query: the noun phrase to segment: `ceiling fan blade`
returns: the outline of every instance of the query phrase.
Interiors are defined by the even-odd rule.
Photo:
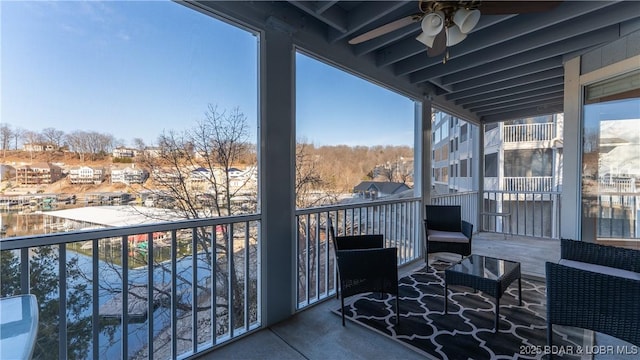
[[[558,6],[563,1],[530,1],[523,0],[519,1],[480,1],[479,9],[483,15],[502,15],[509,14],[532,13],[549,11]]]
[[[446,27],[442,29],[442,30],[436,37],[434,41],[433,46],[427,49],[427,55],[430,57],[434,57],[440,55],[445,52],[446,48]]]
[[[361,43],[390,32],[401,28],[421,20],[422,18],[422,14],[415,14],[397,20],[374,29],[349,40],[348,43],[353,45],[356,44]]]

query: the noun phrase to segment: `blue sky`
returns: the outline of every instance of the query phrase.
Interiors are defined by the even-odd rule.
[[[202,118],[208,104],[217,105],[219,109],[239,108],[248,118],[252,135],[251,142],[255,141],[257,110],[257,39],[253,34],[204,15],[178,4],[166,1],[126,2],[48,2],[0,1],[1,27],[1,70],[0,121],[13,127],[36,131],[51,127],[68,132],[78,130],[108,132],[130,146],[132,138],[141,137],[151,145],[163,130],[185,130]],[[297,55],[297,136],[318,145],[333,144],[362,145],[413,145],[413,103],[407,99],[303,55]]]

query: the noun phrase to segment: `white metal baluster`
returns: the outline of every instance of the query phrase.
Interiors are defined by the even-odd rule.
[[[154,359],[154,315],[155,307],[154,284],[154,249],[153,232],[149,232],[147,236],[147,288],[148,306],[147,310],[148,326],[148,359]],[[159,299],[161,299],[163,295],[159,293]]]
[[[197,250],[198,244],[198,237],[197,230],[198,230],[195,226],[192,230],[192,237],[191,241],[192,253],[192,282],[191,284],[192,298],[192,349],[193,353],[197,353],[198,347],[198,325],[197,327],[198,319],[198,254]]]
[[[92,242],[92,255],[93,259],[92,264],[92,336],[93,350],[92,348],[93,359],[99,359],[99,334],[100,330],[99,309],[99,279],[98,275],[99,269],[99,240],[95,238]]]
[[[171,282],[171,358],[176,359],[178,355],[177,344],[177,303],[178,299],[177,294],[177,230],[171,230],[171,273],[172,277]]]
[[[306,303],[310,305],[311,297],[309,292],[310,288],[310,247],[311,245],[309,237],[310,237],[310,214],[306,214],[305,235],[305,291]]]
[[[59,244],[59,318],[59,326],[58,330],[59,342],[59,359],[67,359],[67,318],[66,312],[67,306],[67,287],[66,244]]]
[[[250,268],[250,256],[249,239],[250,225],[248,221],[244,223],[245,236],[244,241],[244,317],[245,331],[248,331],[250,327],[249,310],[249,298]]]
[[[315,235],[316,240],[314,246],[316,254],[315,259],[316,263],[315,272],[315,280],[316,290],[315,294],[316,300],[320,300],[320,250],[321,246],[320,237],[320,229],[321,213],[317,213],[315,216],[316,220]]]
[[[217,313],[217,266],[218,260],[217,237],[217,227],[220,225],[213,225],[211,232],[211,263],[211,283],[211,326],[212,344],[214,345],[218,344],[217,327],[217,320],[218,322]]]
[[[128,324],[129,322],[128,315],[128,261],[129,252],[128,236],[123,235],[121,239],[122,243],[122,295],[122,343],[121,353],[122,359],[128,359]],[[61,357],[62,359],[66,359],[66,357]]]

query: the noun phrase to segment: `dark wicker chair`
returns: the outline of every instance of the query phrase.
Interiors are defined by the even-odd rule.
[[[573,240],[561,239],[561,259],[559,263],[546,262],[547,308],[547,335],[548,345],[552,345],[552,324],[563,325],[587,329],[607,334],[636,345],[640,345],[640,251]]]
[[[397,248],[383,248],[384,244],[383,235],[369,235],[335,236],[332,228],[331,228],[338,267],[339,287],[341,302],[342,325],[345,326],[344,298],[361,293],[376,292],[395,295],[396,325],[399,319],[398,301]]]
[[[424,221],[427,249],[427,254],[441,252],[446,252],[459,254],[463,257],[471,254],[471,250],[473,226],[471,223],[461,220],[461,207],[456,205],[426,205],[425,219]]]

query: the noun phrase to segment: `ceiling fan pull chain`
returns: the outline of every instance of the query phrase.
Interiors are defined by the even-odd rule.
[[[447,49],[445,53],[445,57],[444,55],[442,63],[445,64],[446,64],[446,63],[449,58],[449,50]]]

